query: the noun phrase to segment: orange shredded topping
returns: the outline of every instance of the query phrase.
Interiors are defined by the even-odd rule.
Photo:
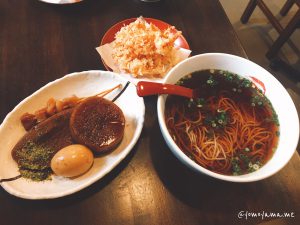
[[[122,28],[115,36],[115,40],[113,43],[113,58],[117,63],[122,72],[131,74],[135,77],[143,76],[144,77],[162,77],[169,70],[179,62],[175,52],[176,48],[174,45],[175,40],[181,35],[181,32],[176,30],[173,26],[163,30],[161,30],[151,23],[147,23],[141,16],[137,20]]]

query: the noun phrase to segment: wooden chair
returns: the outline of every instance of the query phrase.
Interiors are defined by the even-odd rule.
[[[279,34],[279,35],[266,54],[267,58],[271,60],[275,58],[277,55],[280,49],[283,45],[289,38],[295,30],[295,29],[300,27],[300,0],[287,0],[280,12],[281,15],[286,15],[290,9],[294,4],[297,4],[298,8],[298,10],[291,20],[289,22],[287,26],[283,28],[282,26],[277,19],[264,2],[263,0],[250,0],[244,12],[241,17],[241,22],[243,23],[247,23],[257,5],[262,11]]]

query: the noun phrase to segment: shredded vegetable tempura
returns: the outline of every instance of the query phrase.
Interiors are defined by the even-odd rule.
[[[174,43],[177,38],[181,35],[181,32],[176,30],[175,27],[170,27],[162,31],[157,27],[151,23],[147,23],[141,16],[137,20],[122,28],[116,35],[113,44],[113,58],[116,60],[119,67],[122,72],[129,73],[136,77],[140,76],[151,77],[161,77],[172,67],[177,64],[179,59],[176,57]]]

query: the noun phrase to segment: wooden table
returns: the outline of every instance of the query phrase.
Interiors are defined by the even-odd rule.
[[[287,224],[300,224],[300,160],[297,152],[286,167],[277,174],[265,180],[253,183],[241,184],[224,182],[194,173],[179,162],[168,149],[161,135],[156,115],[156,97],[145,98],[146,111],[144,128],[140,138],[130,155],[109,174],[91,186],[73,195],[53,200],[34,201],[19,199],[10,195],[0,188],[0,225],[18,224],[27,225],[41,224],[45,225],[52,224],[116,225],[145,224],[188,224],[254,224],[270,221]],[[100,59],[95,50],[106,30],[114,24],[124,19],[141,16],[156,18],[174,25],[183,32],[193,51],[192,55],[208,52],[224,52],[247,57],[233,29],[218,0],[162,0],[157,3],[145,3],[138,0],[86,0],[78,4],[64,6],[47,4],[34,0],[1,0],[0,8],[0,121],[24,98],[47,83],[68,73],[94,69],[104,69]],[[258,212],[294,212],[296,217],[283,219],[238,218],[239,211]]]

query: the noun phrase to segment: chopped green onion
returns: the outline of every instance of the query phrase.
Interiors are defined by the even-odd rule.
[[[255,164],[253,164],[252,167],[254,170],[258,170],[260,168],[259,165]]]

